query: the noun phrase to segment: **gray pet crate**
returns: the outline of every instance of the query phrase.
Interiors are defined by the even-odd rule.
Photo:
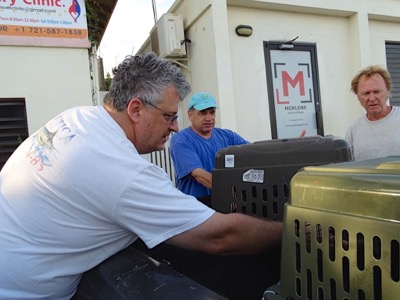
[[[304,166],[311,166],[342,162],[353,160],[349,145],[345,140],[331,136],[316,136],[312,137],[260,141],[251,144],[232,146],[220,150],[216,156],[216,167],[212,173],[213,178],[212,195],[212,207],[222,213],[239,212],[268,219],[283,220],[283,208],[289,197],[289,187],[290,181],[295,173]]]

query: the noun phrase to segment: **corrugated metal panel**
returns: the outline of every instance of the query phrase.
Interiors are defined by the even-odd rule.
[[[386,52],[387,68],[391,75],[392,79],[392,86],[391,97],[390,101],[392,105],[400,106],[400,43],[396,43],[386,42]]]

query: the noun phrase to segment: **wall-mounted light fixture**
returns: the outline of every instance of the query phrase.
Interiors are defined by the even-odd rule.
[[[289,50],[294,48],[294,44],[292,43],[297,40],[299,36],[297,36],[297,37],[289,41],[283,43],[279,45],[279,49],[282,50]]]
[[[241,36],[245,36],[246,37],[251,36],[251,35],[253,31],[252,27],[248,25],[238,25],[235,29],[237,35]]]

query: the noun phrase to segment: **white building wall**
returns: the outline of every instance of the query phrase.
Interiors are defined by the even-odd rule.
[[[324,0],[284,0],[276,1],[254,0],[176,0],[169,12],[183,15],[185,30],[185,37],[189,39],[187,69],[182,69],[192,83],[193,91],[209,91],[217,97],[219,108],[217,126],[233,129],[251,141],[271,139],[271,131],[263,41],[288,41],[298,36],[297,42],[316,44],[318,64],[318,73],[323,119],[324,133],[343,137],[347,127],[364,112],[355,96],[350,91],[350,81],[358,70],[370,64],[386,65],[385,48],[385,41],[400,41],[400,1],[386,0]],[[235,34],[235,27],[240,24],[251,25],[254,33],[249,37],[240,37]],[[183,128],[189,125],[186,116],[187,98],[182,106]],[[148,40],[141,49],[150,49]]]
[[[0,64],[1,68],[0,77],[1,86],[0,93],[0,98],[15,97],[20,97],[25,98],[29,133],[30,134],[40,128],[46,121],[62,111],[68,108],[81,105],[92,105],[91,84],[91,77],[89,64],[88,49],[60,48],[42,47],[0,46]]]
[[[385,41],[393,41],[400,42],[400,17],[398,23],[392,22],[391,21],[373,20],[370,21],[370,26],[369,30],[371,55],[376,63],[386,65]]]
[[[233,6],[229,11],[229,21],[234,82],[235,105],[240,108],[238,118],[238,129],[251,140],[271,139],[271,132],[266,77],[266,69],[263,42],[276,40],[287,41],[299,36],[298,41],[316,44],[321,92],[321,101],[325,132],[327,134],[342,133],[345,128],[338,128],[337,120],[334,116],[335,112],[347,102],[349,88],[336,89],[336,85],[347,86],[351,76],[350,72],[337,72],[338,60],[342,66],[349,65],[351,60],[346,48],[338,45],[347,45],[349,41],[348,19],[343,17],[321,16],[310,14],[302,14],[289,12],[267,11],[256,9],[245,9]],[[249,37],[243,37],[237,36],[234,29],[239,24],[251,25],[254,33]],[[352,117],[347,114],[348,118]]]

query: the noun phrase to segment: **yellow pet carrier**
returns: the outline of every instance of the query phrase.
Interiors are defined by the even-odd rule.
[[[326,299],[359,300],[370,299],[379,300],[400,299],[400,156],[393,156],[379,159],[306,167],[299,171],[292,179],[290,188],[291,192],[289,202],[285,205],[281,268],[281,279],[280,283],[267,289],[264,294],[264,300],[285,299],[312,299],[321,300]]]

